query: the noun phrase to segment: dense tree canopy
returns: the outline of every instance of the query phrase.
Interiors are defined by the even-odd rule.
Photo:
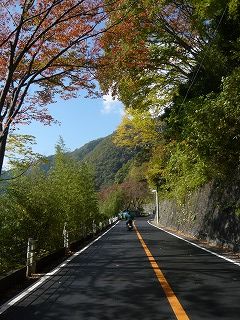
[[[164,192],[182,196],[189,190],[193,189],[214,177],[222,178],[228,175],[238,165],[240,156],[239,131],[239,69],[240,57],[239,53],[240,25],[239,21],[240,5],[238,0],[220,1],[215,0],[199,1],[194,0],[184,1],[157,0],[159,1],[145,0],[138,3],[127,17],[127,22],[118,24],[109,32],[103,35],[101,42],[104,49],[103,68],[99,74],[99,80],[104,91],[110,90],[123,102],[130,117],[124,119],[118,130],[116,142],[122,145],[141,145],[148,136],[151,141],[151,155],[147,176],[150,183],[159,184]],[[110,15],[110,22],[114,21],[118,18],[117,14]],[[142,125],[136,125],[142,116]],[[147,117],[150,122],[145,127]],[[148,117],[142,115],[149,113]]]

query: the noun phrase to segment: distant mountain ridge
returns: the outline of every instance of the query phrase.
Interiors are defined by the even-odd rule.
[[[98,138],[100,139],[93,140],[85,144],[81,147],[76,149],[73,151],[68,154],[70,154],[79,161],[84,160],[85,157],[94,150],[101,141],[105,139],[103,138]]]
[[[134,158],[137,152],[129,149],[116,146],[112,141],[113,134],[106,137],[91,141],[80,148],[73,151],[69,153],[73,158],[79,161],[86,162],[90,164],[94,167],[95,173],[95,178],[96,186],[99,190],[100,187],[109,185],[113,183],[118,172],[129,162]]]
[[[95,174],[95,184],[97,189],[106,186],[113,184],[116,181],[121,182],[127,174],[132,161],[138,153],[138,151],[116,146],[112,140],[114,133],[105,137],[90,141],[81,147],[66,153],[70,156],[77,161],[89,163],[93,167]],[[47,172],[50,170],[53,165],[54,161],[54,155],[52,155],[47,157],[47,161],[41,165],[41,169]],[[4,178],[10,178],[13,171],[9,170],[4,173]]]

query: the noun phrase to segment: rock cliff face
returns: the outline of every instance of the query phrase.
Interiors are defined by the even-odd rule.
[[[159,224],[164,227],[169,227],[187,234],[233,249],[235,251],[240,251],[240,181],[239,176],[231,180],[223,182],[213,182],[206,185],[186,197],[184,203],[180,205],[174,201],[170,200],[159,201]]]

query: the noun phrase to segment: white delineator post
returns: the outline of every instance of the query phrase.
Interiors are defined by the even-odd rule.
[[[26,276],[29,277],[34,273],[35,273],[36,269],[36,252],[35,254],[36,246],[36,240],[35,240],[31,238],[28,239],[27,254],[27,265]]]
[[[63,236],[64,246],[66,254],[69,252],[69,238],[67,228],[67,222],[65,222],[64,225],[63,232]]]

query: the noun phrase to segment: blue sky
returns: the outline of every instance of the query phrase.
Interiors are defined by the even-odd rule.
[[[109,135],[116,129],[122,119],[123,111],[122,104],[118,101],[112,99],[111,96],[105,96],[102,98],[95,99],[85,98],[79,98],[67,100],[60,100],[56,103],[52,104],[48,106],[51,115],[57,120],[61,122],[61,125],[55,124],[49,126],[45,126],[38,122],[34,122],[29,125],[20,126],[17,133],[22,134],[29,134],[36,137],[36,144],[33,148],[34,151],[46,156],[54,154],[55,150],[55,146],[60,136],[62,136],[67,148],[71,151],[82,146],[86,143],[95,139]]]

